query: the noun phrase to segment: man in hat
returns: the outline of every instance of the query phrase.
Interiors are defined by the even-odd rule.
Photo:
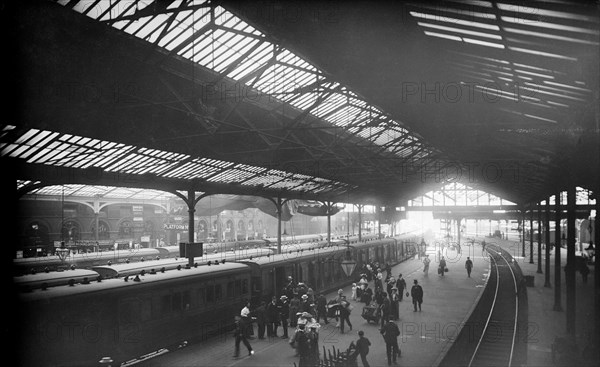
[[[473,267],[473,263],[469,256],[467,259],[465,263],[465,267],[467,271],[468,276],[469,278]]]
[[[279,311],[277,307],[277,301],[275,296],[273,296],[270,303],[266,307],[266,312],[267,334],[268,337],[277,337],[277,328],[279,321]]]
[[[282,295],[277,303],[278,312],[279,312],[283,330],[283,334],[281,338],[286,339],[289,337],[288,334],[288,323],[289,311],[290,311],[288,298],[286,295]]]
[[[311,313],[312,311],[311,305],[309,301],[309,297],[307,294],[303,294],[301,298],[300,311],[302,312],[306,312]]]
[[[398,327],[390,317],[387,323],[380,331],[383,336],[386,346],[388,365],[391,365],[392,363],[396,364],[396,359],[401,355],[401,351],[398,345],[397,339],[400,334],[400,331]]]
[[[417,304],[418,306],[419,311],[421,311],[421,305],[423,301],[423,290],[421,286],[418,283],[417,279],[414,279],[414,284],[411,289],[411,295],[413,299],[414,312],[418,311],[417,310]]]
[[[342,299],[339,305],[340,327],[340,332],[344,334],[344,324],[347,323],[350,328],[350,332],[352,329],[352,325],[349,319],[350,314],[351,310],[350,307],[350,303],[347,301],[345,296],[342,296]]]
[[[362,363],[364,367],[370,367],[368,362],[366,359],[366,357],[369,352],[369,346],[371,346],[371,343],[368,338],[364,337],[364,333],[362,330],[358,331],[359,339],[355,342],[356,348],[356,352],[361,358]]]

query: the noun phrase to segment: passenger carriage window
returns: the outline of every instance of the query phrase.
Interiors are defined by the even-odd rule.
[[[160,316],[163,317],[168,315],[171,311],[171,296],[170,294],[166,294],[161,297],[160,304]]]
[[[172,295],[172,309],[174,312],[181,311],[182,309],[182,297],[181,293],[177,292]]]
[[[234,281],[231,281],[227,283],[227,298],[233,298],[234,296]]]
[[[191,308],[192,307],[191,296],[191,291],[187,290],[183,292],[182,293],[182,305],[184,310],[187,310]]]
[[[141,306],[141,310],[140,315],[141,321],[147,321],[151,319],[152,317],[152,299],[150,298],[145,298],[147,299],[142,299]]]
[[[208,285],[206,289],[206,301],[207,303],[211,303],[215,301],[215,289],[214,285]]]
[[[240,296],[238,295],[242,294],[241,289],[241,280],[239,279],[235,281],[235,291],[234,295],[236,296]]]
[[[217,284],[216,286],[215,284],[215,301],[220,301],[223,297],[222,291],[222,287],[221,284]]]
[[[243,279],[242,282],[242,294],[247,294],[248,292],[248,281],[247,279]]]
[[[197,297],[196,297],[198,304],[198,306],[200,306],[204,305],[206,301],[205,299],[206,295],[205,288],[199,288],[197,291]]]

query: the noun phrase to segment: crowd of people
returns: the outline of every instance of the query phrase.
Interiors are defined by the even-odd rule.
[[[240,342],[245,345],[250,355],[255,354],[248,340],[254,338],[253,323],[257,324],[257,339],[273,338],[278,337],[286,339],[299,358],[298,367],[319,365],[319,330],[322,325],[328,325],[334,321],[340,333],[350,332],[354,329],[349,316],[358,303],[364,303],[363,315],[366,319],[365,310],[371,310],[379,331],[386,346],[388,365],[395,364],[401,352],[397,339],[400,334],[399,328],[396,323],[400,318],[399,305],[404,299],[410,297],[414,312],[421,312],[422,308],[424,292],[417,279],[413,279],[410,289],[401,273],[394,275],[390,264],[381,264],[373,262],[364,265],[359,271],[360,277],[351,287],[351,294],[347,297],[342,289],[338,289],[337,296],[329,301],[322,292],[315,292],[311,286],[302,282],[296,282],[292,277],[288,277],[287,284],[283,287],[279,296],[273,296],[268,302],[263,302],[253,309],[247,304],[236,317],[235,346],[235,357],[239,356]],[[351,344],[351,358],[360,359],[364,366],[369,366],[367,359],[371,342],[363,330],[358,330],[359,339]],[[427,278],[431,259],[424,252],[419,254],[419,259],[423,264],[423,273]],[[438,266],[438,276],[443,277],[447,271],[446,260],[440,255]],[[465,266],[469,278],[473,267],[473,261],[468,257]],[[281,325],[281,333],[277,332]]]

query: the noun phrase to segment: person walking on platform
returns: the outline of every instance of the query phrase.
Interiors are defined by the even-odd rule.
[[[234,357],[239,357],[240,345],[241,341],[246,347],[248,351],[249,355],[253,355],[254,351],[246,337],[245,325],[242,321],[242,317],[235,315],[235,327],[234,331],[235,343],[235,348]]]
[[[288,338],[288,319],[290,310],[289,305],[288,297],[283,294],[277,302],[277,308],[279,313],[279,317],[281,321],[283,332],[283,334],[281,338],[286,339]]]
[[[390,319],[391,309],[391,302],[389,298],[387,297],[387,293],[383,292],[382,295],[382,302],[380,306],[381,320],[381,328],[383,328],[387,320]]]
[[[347,323],[350,328],[350,332],[352,329],[352,325],[349,319],[350,314],[351,310],[350,307],[350,303],[347,301],[345,296],[342,296],[342,300],[341,300],[339,309],[340,317],[340,332],[344,334],[344,326],[345,322]]]
[[[465,267],[467,271],[468,276],[470,279],[471,272],[473,267],[473,263],[469,256],[467,259],[465,263]]]
[[[364,367],[370,367],[370,366],[366,358],[366,357],[369,352],[369,347],[371,346],[371,342],[368,338],[364,337],[364,333],[362,330],[358,331],[359,339],[355,342],[356,348],[356,354],[360,355],[362,363]]]
[[[428,277],[429,266],[431,259],[430,261],[429,256],[430,255],[426,254],[423,260],[423,262],[424,266],[423,271],[426,277],[427,275]]]
[[[414,283],[411,289],[411,295],[413,300],[414,312],[418,311],[417,310],[417,305],[420,312],[421,310],[421,305],[423,301],[423,290],[421,286],[418,283],[417,279],[414,279]]]
[[[486,248],[486,244],[485,240],[482,240],[481,244],[482,248],[482,256],[484,255]]]
[[[443,277],[445,272],[446,266],[446,261],[443,255],[440,260],[438,270],[438,274],[439,274]]]
[[[397,357],[401,357],[401,351],[398,345],[397,339],[400,334],[400,331],[397,325],[390,319],[381,330],[380,332],[383,336],[386,345],[386,349],[388,365],[391,365],[392,363],[396,364]]]
[[[321,316],[324,320],[324,324],[328,324],[327,313],[327,302],[326,298],[323,293],[319,293],[319,294],[316,301],[316,316],[317,322],[320,322]]]
[[[254,332],[250,312],[251,314],[250,307],[250,301],[247,301],[240,313],[241,318],[241,322],[245,328],[245,334],[246,338],[251,339],[253,339]]]

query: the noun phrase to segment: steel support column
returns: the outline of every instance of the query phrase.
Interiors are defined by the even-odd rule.
[[[550,210],[549,197],[544,201],[546,202],[545,209],[545,219],[544,223],[545,229],[545,278],[544,287],[551,288],[550,277],[550,245],[551,247],[550,238]]]
[[[526,254],[525,234],[525,220],[526,222],[525,216],[525,212],[523,209],[521,212],[521,225],[522,245],[522,256],[524,261]]]
[[[561,193],[562,192],[558,191],[555,196],[555,261],[554,272],[555,276],[554,285],[554,304],[553,311],[563,311],[561,304],[561,235],[561,210],[560,206],[561,200]]]
[[[534,257],[533,238],[533,209],[531,209],[530,212],[530,259],[529,263],[532,264],[534,264],[533,255]]]
[[[358,209],[358,240],[361,241],[362,241],[362,211],[363,205],[361,204],[356,204],[356,205]]]
[[[537,273],[541,274],[542,272],[543,274],[542,267],[542,224],[541,207],[541,203],[537,203],[537,211],[538,233],[537,237],[538,245],[538,258],[537,263],[538,261]]]
[[[566,309],[567,333],[574,337],[576,332],[575,318],[576,306],[575,274],[576,266],[575,252],[576,230],[575,226],[576,218],[576,199],[575,186],[570,184],[567,190],[567,264],[565,268],[566,294]]]

